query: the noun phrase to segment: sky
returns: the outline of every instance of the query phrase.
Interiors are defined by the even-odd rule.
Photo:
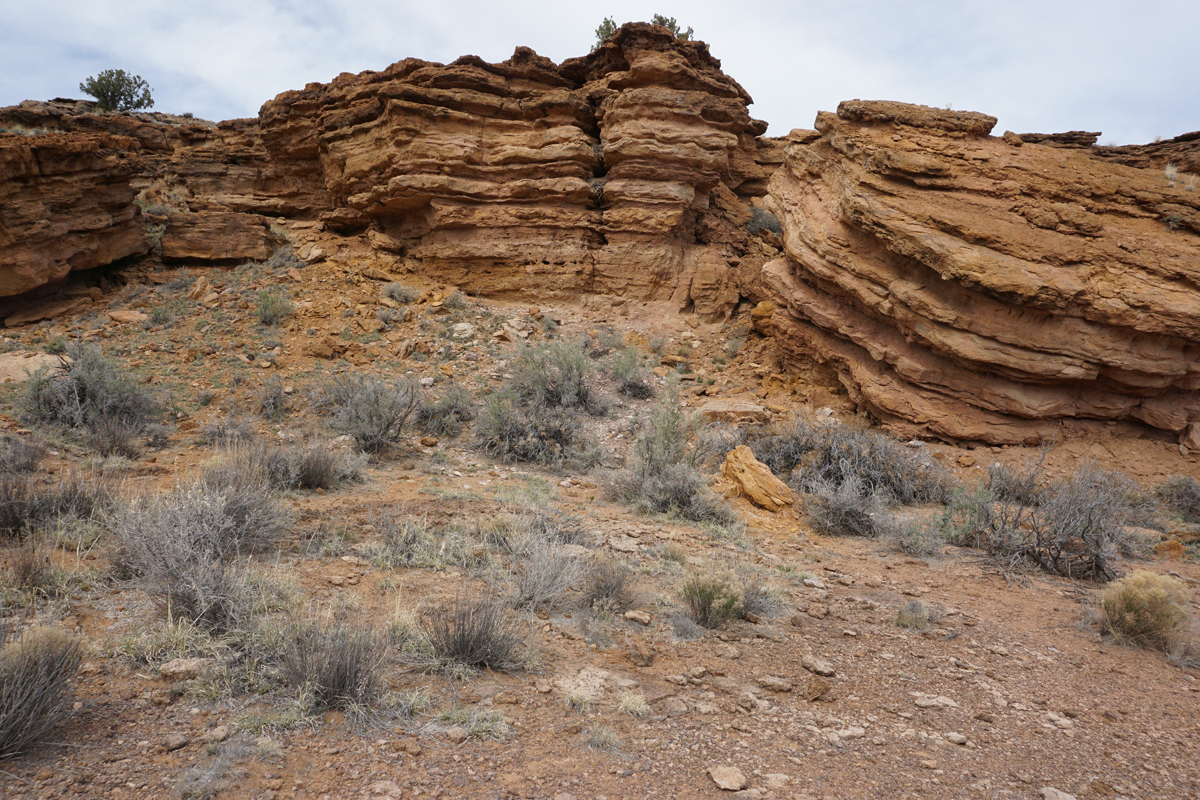
[[[994,132],[1101,131],[1100,144],[1144,143],[1200,129],[1199,1],[1177,0],[1138,3],[1116,0],[886,0],[798,0],[629,2],[390,0],[0,0],[0,106],[56,97],[84,98],[78,83],[108,68],[119,68],[144,77],[152,88],[156,111],[193,114],[211,120],[256,116],[261,105],[281,92],[332,79],[340,73],[380,69],[409,56],[446,64],[467,53],[502,62],[521,44],[557,62],[588,53],[604,16],[621,23],[662,14],[690,27],[755,100],[750,114],[771,124],[767,135],[783,135],[793,128],[811,128],[818,110],[834,110],[843,99],[891,100],[988,113],[1000,119]]]

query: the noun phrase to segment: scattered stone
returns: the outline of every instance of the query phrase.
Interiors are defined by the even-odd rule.
[[[228,738],[231,732],[229,726],[225,725],[221,725],[203,732],[202,741],[206,744],[211,744],[223,742]]]
[[[727,766],[713,766],[706,771],[719,789],[726,791],[739,791],[748,787],[748,781],[744,774],[735,767]]]
[[[805,587],[823,590],[827,587],[819,578],[810,577],[803,579],[802,583]]]
[[[119,310],[109,312],[109,317],[115,322],[125,324],[141,323],[148,320],[148,315],[142,312],[131,310]]]
[[[430,436],[423,436],[419,441],[420,445],[426,447],[434,447],[438,445],[439,441],[436,437]]]
[[[626,536],[614,536],[609,539],[608,543],[611,548],[617,552],[632,553],[640,552],[642,548],[640,544],[636,540]]]
[[[677,697],[669,697],[663,703],[663,709],[667,715],[671,717],[682,716],[688,712],[688,707],[685,701]]]
[[[471,323],[464,322],[454,324],[451,328],[453,338],[460,339],[465,339],[473,337],[476,329]]]
[[[368,788],[368,796],[373,800],[380,798],[384,798],[387,800],[394,800],[402,797],[402,789],[395,782],[388,780],[383,780],[372,783]]]
[[[158,670],[163,681],[172,682],[195,679],[204,675],[211,669],[214,663],[214,659],[208,658],[176,658],[162,665]]]
[[[469,735],[467,730],[461,726],[453,726],[445,731],[446,738],[452,743],[456,744],[460,744],[465,741]]]
[[[717,422],[736,423],[765,423],[770,421],[771,415],[763,406],[746,401],[722,399],[717,399],[709,401],[698,410],[701,420],[706,424]]]
[[[433,386],[435,382],[435,379],[431,377],[424,377],[419,380],[420,385],[427,388]]]
[[[652,666],[655,660],[655,656],[653,652],[647,648],[641,645],[635,645],[627,651],[627,658],[631,664],[643,668]]]
[[[1039,793],[1044,800],[1076,800],[1075,796],[1069,794],[1053,787],[1046,786],[1040,789]]]
[[[967,737],[960,733],[952,732],[945,736],[946,740],[956,745],[963,746],[967,745]]]
[[[801,694],[807,702],[811,702],[826,698],[832,687],[830,682],[819,676],[814,675],[810,681],[808,688]]]
[[[757,679],[758,685],[769,691],[783,693],[792,691],[793,687],[790,682],[780,677],[768,675]]]
[[[647,612],[639,610],[631,610],[624,613],[624,618],[641,624],[642,625],[647,626],[651,624],[652,618]]]
[[[187,746],[189,742],[188,736],[180,733],[173,733],[168,736],[164,746],[169,753],[183,748]]]
[[[801,666],[808,671],[824,677],[833,677],[836,673],[835,668],[827,661],[811,654],[805,654],[801,660]]]
[[[919,696],[914,698],[914,703],[917,707],[924,708],[933,708],[937,709],[946,708],[957,708],[958,706],[954,700],[943,696]]]

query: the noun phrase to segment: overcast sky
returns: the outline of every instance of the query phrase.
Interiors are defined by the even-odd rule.
[[[1145,2],[1058,0],[806,0],[609,2],[341,0],[0,0],[0,106],[61,96],[82,98],[78,82],[107,68],[121,68],[146,78],[153,90],[155,109],[216,120],[256,115],[262,103],[281,92],[348,72],[379,70],[408,56],[445,63],[469,53],[493,62],[508,59],[517,45],[526,45],[557,62],[589,52],[600,20],[648,20],[654,12],[672,16],[702,39],[755,100],[750,113],[770,123],[770,136],[811,126],[818,110],[834,110],[841,99],[886,99],[989,113],[1000,118],[995,132],[1102,131],[1101,144],[1143,143],[1200,129],[1199,2],[1195,0]]]

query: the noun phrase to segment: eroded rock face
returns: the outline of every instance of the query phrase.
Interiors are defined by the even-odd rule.
[[[745,232],[750,198],[764,193],[768,172],[756,159],[765,125],[749,118],[747,93],[723,72],[702,42],[678,42],[662,27],[631,23],[593,54],[557,65],[522,47],[508,61],[492,65],[470,55],[446,66],[409,58],[383,71],[349,75],[268,101],[260,114],[262,142],[275,160],[313,158],[319,162],[333,206],[321,216],[327,225],[346,231],[366,230],[374,247],[404,259],[409,267],[471,291],[492,295],[612,293],[643,299],[676,298],[710,317],[726,313],[739,299],[729,261],[765,260],[771,250]]]
[[[768,203],[783,221],[785,255],[762,268],[778,305],[772,322],[785,357],[797,365],[810,355],[834,365],[855,402],[900,432],[996,443],[1033,442],[1054,437],[1063,419],[1134,420],[1177,433],[1200,417],[1200,237],[1200,195],[1169,189],[1160,174],[1107,163],[1083,152],[987,136],[994,120],[984,115],[898,104],[855,102],[817,116],[818,142],[790,145],[784,166],[772,178]]]
[[[0,135],[0,296],[16,295],[62,279],[72,270],[89,269],[150,251],[152,244],[134,201],[135,192],[129,181],[141,168],[138,143],[131,138],[106,134],[48,134],[40,135]]]

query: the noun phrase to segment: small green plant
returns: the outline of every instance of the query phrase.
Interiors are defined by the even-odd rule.
[[[1102,599],[1104,626],[1115,638],[1145,647],[1165,648],[1185,630],[1191,620],[1191,596],[1186,584],[1178,579],[1140,570],[1112,582],[1105,589]]]
[[[925,630],[929,624],[929,611],[921,600],[913,600],[905,604],[899,611],[895,620],[896,626],[914,630]]]
[[[1180,214],[1168,214],[1163,217],[1162,220],[1169,230],[1173,231],[1179,229],[1185,222],[1185,217]]]
[[[737,615],[741,600],[740,595],[729,580],[723,576],[695,573],[683,584],[682,593],[684,603],[692,620],[705,628],[716,629]]]
[[[107,111],[129,111],[152,107],[154,103],[148,83],[140,76],[131,74],[119,69],[109,69],[101,72],[96,76],[90,77],[79,85],[80,90],[95,98],[100,109]]]
[[[290,299],[280,291],[272,289],[267,289],[258,293],[257,317],[261,324],[272,327],[278,325],[294,311],[294,305]]]

